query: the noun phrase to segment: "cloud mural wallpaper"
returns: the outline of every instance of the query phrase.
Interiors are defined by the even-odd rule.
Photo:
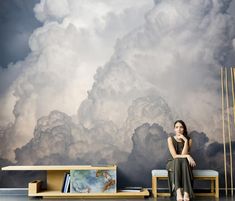
[[[17,37],[10,39],[9,47],[1,48],[0,89],[0,165],[73,164],[118,164],[119,185],[140,186],[151,187],[151,168],[164,168],[169,155],[166,139],[173,131],[173,124],[176,119],[183,119],[186,123],[194,142],[192,153],[196,160],[199,169],[217,169],[223,177],[223,148],[221,110],[220,66],[232,67],[235,62],[235,17],[232,11],[235,10],[235,3],[231,0],[124,0],[85,0],[42,0],[35,3],[26,0],[1,2],[7,8],[12,8],[11,12],[5,13],[1,11],[0,20],[8,26],[17,9],[24,13],[21,23],[28,22],[28,27],[12,24],[19,31]],[[27,175],[26,180],[32,177],[32,173],[15,173],[17,181],[10,176],[14,173],[0,172],[0,187],[25,187],[23,174]],[[3,26],[1,30],[1,43],[6,45],[8,32]],[[18,48],[19,55],[11,58],[8,48],[14,49]],[[232,132],[232,145],[235,146],[235,136]],[[21,50],[23,43],[28,45]]]

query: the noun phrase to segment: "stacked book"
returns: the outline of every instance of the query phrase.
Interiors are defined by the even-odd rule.
[[[64,193],[68,193],[69,192],[70,184],[70,173],[68,172],[66,172],[64,176],[63,184],[62,187],[61,192]]]
[[[141,187],[126,187],[122,189],[121,188],[120,192],[139,192],[143,191],[143,188]]]

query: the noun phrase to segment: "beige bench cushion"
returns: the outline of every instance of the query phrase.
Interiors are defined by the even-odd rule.
[[[212,177],[215,177],[219,175],[218,171],[212,170],[193,170],[193,175],[196,176]],[[167,170],[163,169],[158,169],[156,170],[152,170],[152,176],[161,177],[167,177],[168,175],[168,174]]]

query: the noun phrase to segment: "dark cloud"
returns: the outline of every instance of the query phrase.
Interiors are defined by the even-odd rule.
[[[16,150],[16,156],[17,162],[15,163],[2,159],[0,161],[1,166],[12,165],[32,164],[37,165],[53,165],[102,164],[111,164],[110,156],[118,167],[118,187],[129,186],[138,186],[151,187],[151,169],[165,169],[166,162],[171,157],[167,146],[167,140],[168,136],[173,135],[166,132],[161,125],[155,123],[153,124],[145,123],[135,129],[132,138],[133,147],[130,154],[129,154],[106,142],[97,136],[92,135],[92,132],[87,130],[88,137],[82,136],[78,129],[74,132],[73,128],[79,125],[73,124],[70,117],[58,111],[54,111],[47,117],[40,119],[35,130],[34,138],[26,145]],[[216,142],[212,143],[207,146],[209,140],[206,134],[201,132],[194,131],[188,134],[194,142],[191,150],[191,154],[197,163],[197,169],[213,169],[219,171],[222,178],[224,174],[223,162],[219,163],[217,161],[223,161],[223,144]],[[46,178],[41,172],[2,172],[0,175],[2,181],[8,178],[9,182],[5,183],[0,182],[1,187],[11,186],[12,187],[27,187],[27,181],[37,178]],[[227,169],[229,173],[229,156],[227,151]],[[225,183],[221,178],[220,184],[222,187]],[[85,151],[80,147],[82,144],[86,147]],[[123,154],[127,160],[123,162]],[[235,142],[232,142],[232,146],[235,147]]]
[[[164,169],[168,158],[170,158],[170,154],[167,147],[167,137],[171,135],[165,132],[161,126],[157,124],[149,125],[151,124],[146,123],[136,129],[132,139],[134,144],[133,149],[126,162],[118,164],[120,175],[121,183],[118,184],[121,186],[130,185],[128,186],[136,185],[140,186],[151,187],[151,169]],[[197,165],[196,169],[211,169],[219,171],[221,179],[224,175],[223,158],[222,152],[223,154],[222,144],[217,142],[209,144],[209,147],[207,144],[209,140],[206,134],[195,131],[189,133],[189,135],[193,141],[193,145],[191,150],[191,154],[196,161]],[[222,178],[220,181],[220,186],[225,186]],[[229,172],[229,166],[227,163],[227,169]],[[219,160],[222,163],[218,163]],[[234,142],[232,144],[234,147]],[[196,187],[198,184],[196,182]]]
[[[130,186],[136,185],[137,186],[141,186],[150,187],[151,181],[150,183],[151,177],[151,170],[156,168],[161,169],[165,169],[165,164],[169,156],[167,145],[167,140],[168,134],[163,130],[162,126],[155,123],[151,125],[146,123],[136,128],[132,138],[133,144],[133,148],[126,162],[118,164],[118,169],[121,174],[121,178],[119,184],[121,186],[129,185]]]
[[[210,144],[207,149],[207,156],[210,157],[214,156],[218,153],[223,153],[223,144],[216,142],[214,142]]]
[[[27,56],[30,50],[28,45],[28,41],[30,36],[35,28],[41,26],[41,23],[36,19],[34,15],[33,9],[34,5],[40,1],[38,0],[33,1],[29,0],[13,0],[9,1],[0,1],[0,24],[1,22],[0,31],[0,66],[5,67],[11,62],[15,62],[23,59]]]
[[[213,157],[217,155],[218,154],[223,154],[224,150],[224,146],[223,143],[214,142],[210,144],[209,144],[207,148],[207,156],[209,157]],[[225,145],[225,149],[227,153],[227,155],[228,155],[230,151],[230,143],[228,142],[227,141]],[[232,152],[234,155],[235,151],[233,148],[235,147],[235,141],[233,141],[231,142]]]
[[[196,131],[192,131],[189,135],[192,140],[193,141],[191,150],[190,151],[191,154],[195,160],[197,164],[197,168],[200,169],[207,168],[208,166],[208,164],[202,160],[204,158],[205,160],[206,156],[206,143],[210,142],[209,141],[209,139],[205,133],[200,133]]]
[[[229,7],[228,11],[231,15],[235,17],[235,11],[234,13],[235,9],[235,1],[231,1],[230,7]]]

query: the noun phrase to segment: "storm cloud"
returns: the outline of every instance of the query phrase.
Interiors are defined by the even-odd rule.
[[[162,126],[155,123],[151,124],[145,123],[136,128],[131,139],[133,146],[131,151],[128,155],[117,147],[115,147],[113,142],[109,144],[105,141],[97,141],[91,133],[91,131],[87,130],[87,135],[80,138],[72,130],[78,129],[78,125],[72,125],[71,118],[61,112],[53,111],[50,115],[39,120],[34,138],[30,142],[20,149],[16,149],[16,158],[18,162],[14,164],[5,160],[0,160],[6,165],[12,165],[31,164],[46,165],[51,164],[55,165],[82,164],[109,164],[115,162],[118,166],[118,181],[119,188],[125,186],[138,186],[151,187],[151,169],[165,169],[167,160],[171,158],[167,145],[167,138],[174,134],[165,132]],[[197,164],[197,169],[214,169],[218,171],[223,175],[224,168],[223,163],[218,163],[218,161],[223,161],[223,144],[218,142],[207,145],[209,140],[205,133],[201,133],[193,131],[188,134],[193,141],[191,153]],[[23,174],[16,174],[18,181],[6,184],[17,187],[27,185],[27,183],[23,177]],[[30,178],[43,178],[43,174],[25,172],[25,177]],[[3,179],[7,177],[12,181],[12,174],[5,173],[0,175]],[[126,154],[127,160],[119,157]],[[227,167],[229,170],[229,164],[227,160]],[[113,162],[113,158],[119,159]],[[219,182],[223,185],[223,179]],[[227,151],[227,158],[230,156]],[[2,186],[7,186],[4,184],[0,184]],[[109,134],[106,135],[107,139]],[[211,154],[212,150],[214,154]]]
[[[141,180],[137,175],[146,175],[150,173],[150,169],[155,167],[164,168],[164,161],[167,157],[167,148],[163,142],[172,131],[174,119],[181,119],[185,120],[194,139],[196,148],[192,148],[192,154],[199,160],[198,156],[213,156],[205,164],[199,162],[198,166],[203,168],[213,166],[221,170],[222,166],[216,162],[222,155],[221,151],[214,155],[209,152],[222,143],[220,111],[220,83],[219,70],[222,65],[232,65],[235,46],[235,19],[228,11],[231,0],[201,0],[195,1],[173,0],[155,1],[155,5],[150,1],[124,1],[67,1],[43,0],[34,7],[35,16],[43,25],[34,31],[29,40],[30,54],[23,60],[9,66],[0,73],[0,80],[9,81],[7,87],[1,90],[0,105],[0,126],[1,152],[1,157],[17,164],[57,164],[118,163],[123,174],[130,173],[129,183],[148,185],[149,181]],[[142,165],[135,161],[140,158]],[[211,145],[208,151],[207,144]]]

